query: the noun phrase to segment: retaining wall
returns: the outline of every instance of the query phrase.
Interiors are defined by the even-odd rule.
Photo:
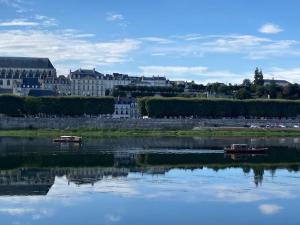
[[[164,129],[194,129],[206,127],[243,127],[252,125],[263,126],[274,126],[283,125],[288,127],[292,127],[295,125],[300,125],[300,118],[294,119],[222,119],[124,119],[90,118],[86,117],[74,118],[65,117],[61,118],[15,118],[2,116],[0,119],[0,129],[25,129],[29,128],[40,129],[76,129],[80,128],[95,129],[157,129],[161,130]]]

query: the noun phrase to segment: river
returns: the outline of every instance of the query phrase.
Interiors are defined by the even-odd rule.
[[[135,224],[146,225],[196,225],[200,224],[211,225],[229,224],[234,225],[261,225],[265,224],[280,225],[300,225],[299,209],[300,205],[300,138],[150,138],[142,138],[85,139],[81,145],[73,144],[54,144],[51,139],[36,138],[0,138],[0,224],[9,225],[61,225],[92,225],[111,224],[130,225]],[[246,143],[250,145],[268,147],[268,153],[264,155],[224,155],[223,148],[233,143]]]

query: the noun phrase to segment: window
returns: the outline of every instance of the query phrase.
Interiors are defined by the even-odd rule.
[[[7,86],[10,86],[10,80],[7,80]]]
[[[0,80],[0,86],[4,85],[3,84],[3,80]]]

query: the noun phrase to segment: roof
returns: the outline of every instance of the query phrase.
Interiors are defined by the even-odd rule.
[[[54,67],[48,58],[40,58],[22,57],[0,57],[0,68],[23,68],[42,69],[54,69]]]
[[[291,83],[285,80],[280,80],[268,79],[264,79],[264,82],[270,82],[281,83],[288,84]]]
[[[71,75],[80,75],[80,77],[90,76],[93,77],[102,76],[104,75],[100,73],[95,70],[81,69],[79,69],[73,72],[71,72]]]
[[[51,91],[51,90],[35,89],[31,89],[29,92],[28,96],[36,97],[49,96],[55,96],[55,92]]]

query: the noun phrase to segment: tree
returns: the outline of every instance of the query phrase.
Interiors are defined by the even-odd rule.
[[[271,99],[272,99],[276,98],[278,93],[277,94],[278,90],[278,87],[276,83],[274,82],[276,81],[272,81],[267,87],[268,93]]]
[[[246,88],[244,87],[242,88],[236,92],[235,97],[238,99],[251,99],[251,92]]]
[[[242,85],[242,86],[248,90],[250,90],[251,87],[251,83],[250,79],[244,79]]]
[[[256,86],[256,89],[255,94],[257,98],[261,98],[265,96],[267,91],[266,92],[266,88],[263,86]]]
[[[254,76],[254,84],[257,85],[264,85],[264,79],[262,70],[260,70],[257,68],[256,68]]]

